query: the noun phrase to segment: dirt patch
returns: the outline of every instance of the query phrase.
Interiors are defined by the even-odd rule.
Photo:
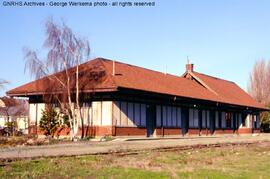
[[[16,136],[12,137],[0,137],[0,148],[11,147],[12,147],[25,144],[29,138],[28,136]]]
[[[161,164],[154,163],[152,159],[148,157],[144,157],[137,155],[136,157],[134,156],[128,156],[117,158],[114,160],[113,161],[113,166],[125,168],[137,168],[146,170],[157,171],[161,171],[163,169]]]
[[[270,147],[270,142],[266,141],[260,141],[255,144],[259,147],[268,148]]]

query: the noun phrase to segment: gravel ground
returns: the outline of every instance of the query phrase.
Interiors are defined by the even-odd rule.
[[[261,134],[256,136],[250,135],[242,135],[240,136],[232,135],[205,137],[181,137],[159,138],[117,138],[116,140],[105,142],[89,141],[91,142],[80,142],[64,144],[60,144],[37,146],[20,146],[0,149],[0,160],[14,160],[32,158],[47,157],[70,156],[78,155],[97,154],[104,154],[116,152],[128,152],[144,150],[157,149],[165,148],[182,147],[186,146],[215,144],[236,143],[253,143],[257,142],[266,141],[270,142],[270,134]]]

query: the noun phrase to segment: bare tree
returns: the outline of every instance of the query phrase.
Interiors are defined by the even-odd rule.
[[[26,70],[37,79],[44,77],[48,82],[48,90],[50,90],[50,99],[57,100],[61,107],[64,112],[68,115],[71,129],[71,135],[72,139],[74,139],[78,131],[79,120],[81,119],[82,129],[82,138],[84,133],[84,126],[81,112],[80,97],[80,83],[79,79],[80,65],[84,60],[88,59],[90,52],[90,48],[88,40],[81,38],[74,34],[72,30],[64,23],[60,25],[55,23],[52,19],[49,19],[46,24],[46,38],[44,46],[48,51],[47,57],[43,61],[38,57],[37,52],[29,49],[24,49],[26,62],[25,69]],[[54,93],[53,89],[56,88],[55,90],[61,91],[61,95]],[[60,74],[56,72],[63,72]],[[75,94],[75,101],[73,98]],[[50,103],[53,101],[49,101]]]
[[[251,73],[250,74],[250,79],[248,85],[248,92],[259,102],[269,107],[270,105],[270,61],[260,60],[255,63],[255,64]],[[261,125],[261,130],[264,132],[270,132],[270,117],[269,119],[270,113],[267,111],[260,113]]]
[[[270,103],[270,61],[260,60],[256,62],[251,73],[250,72],[250,77],[248,85],[248,92],[259,102],[265,105],[269,105]]]
[[[8,81],[1,79],[0,80],[0,89],[3,88],[4,88],[5,84],[9,83],[8,82]]]
[[[28,109],[28,105],[26,101],[24,100],[18,100],[13,98],[7,97],[0,98],[0,100],[4,103],[0,106],[0,110],[6,117],[6,124],[9,128],[10,126],[11,131],[7,131],[11,133],[8,133],[14,135],[15,129],[17,122],[16,117],[14,116],[19,116],[24,115],[25,111],[29,110]]]

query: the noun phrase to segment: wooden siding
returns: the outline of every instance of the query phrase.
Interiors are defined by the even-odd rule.
[[[129,102],[120,101],[116,101],[112,104],[114,105],[113,116],[114,116],[113,119],[115,123],[115,126],[122,127],[145,127],[146,125],[146,106],[145,104]]]

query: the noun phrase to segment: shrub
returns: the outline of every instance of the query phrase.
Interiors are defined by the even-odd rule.
[[[70,127],[70,124],[68,115],[65,114],[63,117],[63,124],[69,127]]]
[[[39,124],[41,129],[43,130],[45,135],[48,136],[54,137],[54,134],[59,126],[59,116],[55,110],[55,109],[51,107],[48,107],[44,110],[42,110],[42,116],[40,120],[40,124]]]
[[[17,135],[17,132],[19,135],[19,131],[17,129],[18,126],[16,121],[11,121],[13,120],[9,121],[5,123],[6,127],[4,129],[4,135],[9,136],[14,135],[12,136]]]
[[[261,131],[264,132],[270,132],[270,112],[265,112],[261,113],[261,117],[260,115],[261,121]]]

